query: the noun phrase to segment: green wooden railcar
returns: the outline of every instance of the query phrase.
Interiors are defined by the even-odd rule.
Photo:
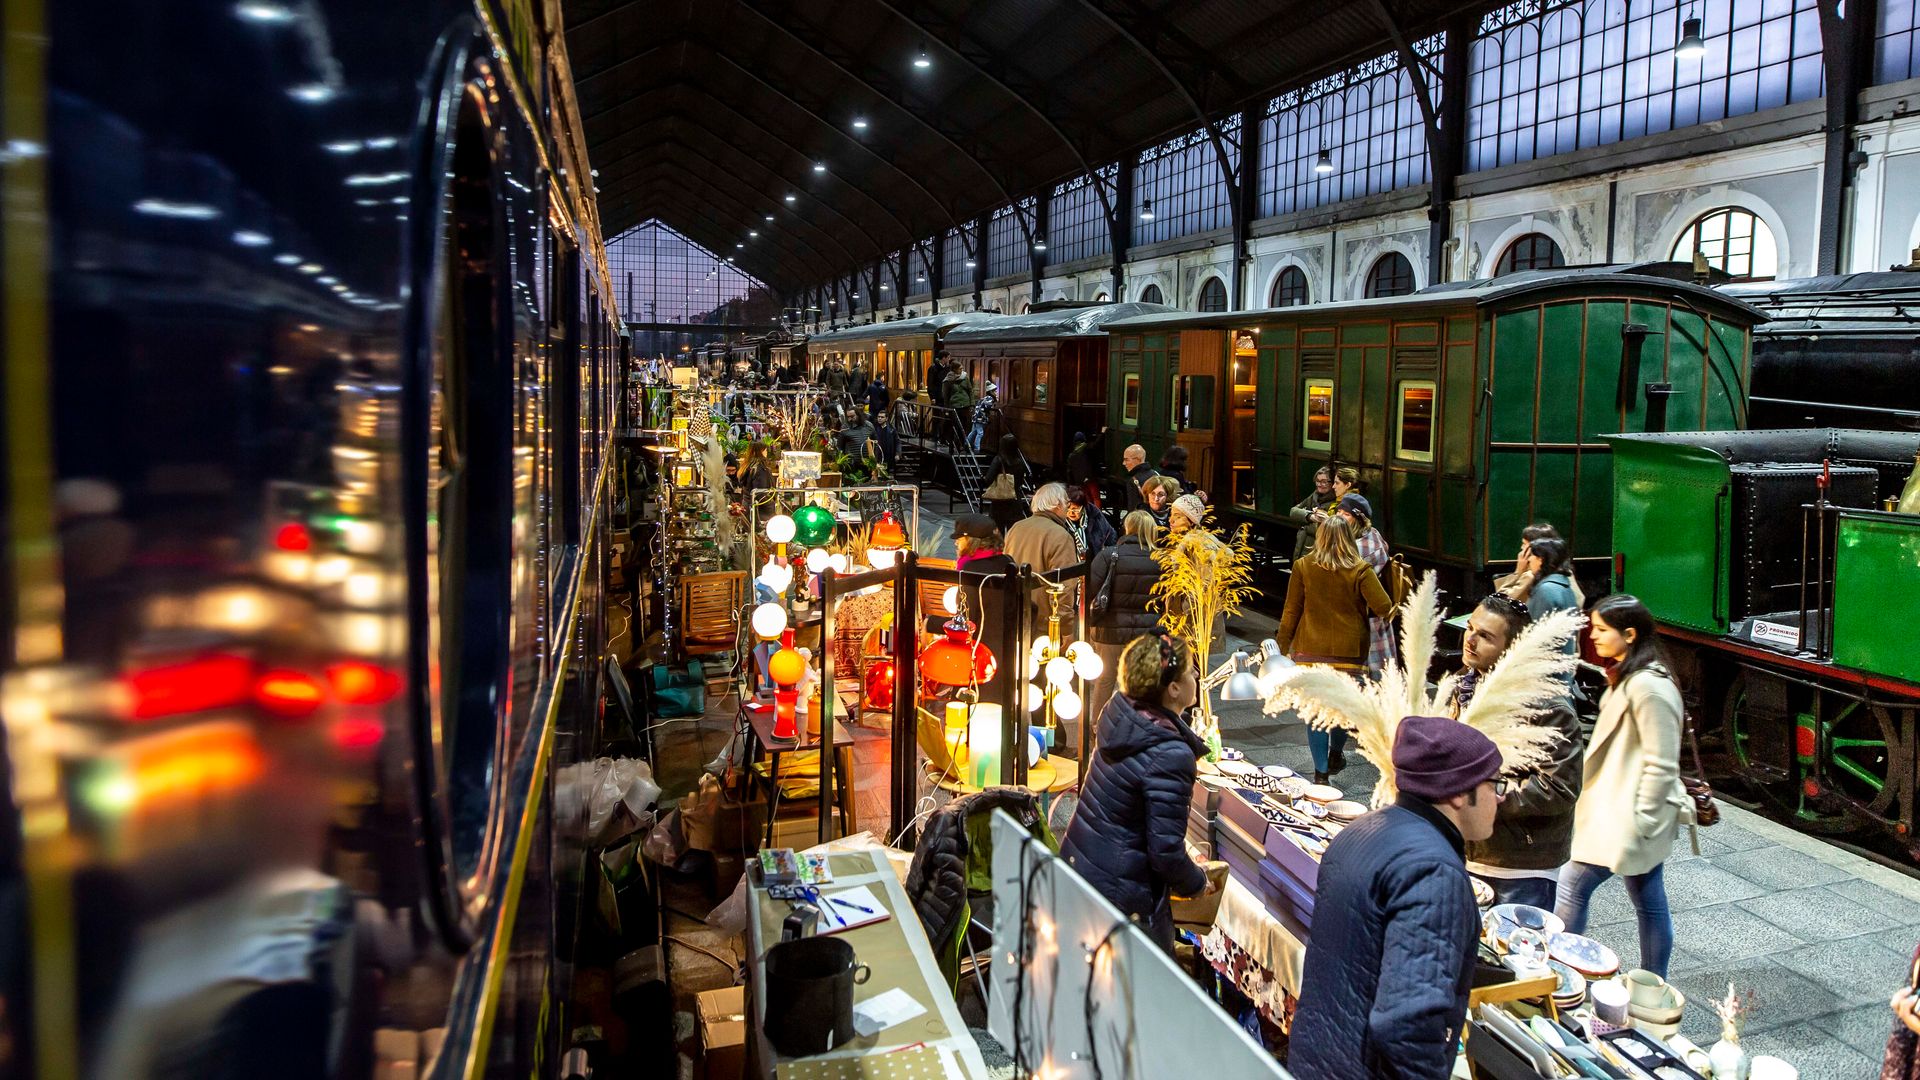
[[[1439,286],[1408,296],[1241,312],[1148,316],[1110,323],[1109,408],[1111,467],[1129,443],[1142,443],[1152,462],[1176,442],[1189,448],[1189,476],[1222,512],[1271,527],[1268,544],[1291,547],[1286,511],[1312,487],[1313,471],[1328,463],[1358,468],[1378,524],[1394,549],[1420,561],[1477,573],[1514,552],[1523,525],[1551,520],[1569,540],[1576,558],[1610,554],[1611,456],[1601,434],[1745,426],[1751,328],[1764,317],[1745,304],[1698,285],[1639,273],[1577,271],[1524,272],[1490,282]]]
[[[1800,826],[1819,833],[1875,829],[1913,851],[1920,769],[1915,750],[1920,710],[1920,652],[1913,647],[1913,627],[1920,614],[1920,516],[1887,509],[1912,478],[1920,434],[1823,428],[1614,436],[1615,587],[1639,596],[1658,618],[1668,654],[1702,730],[1721,732],[1731,771]]]

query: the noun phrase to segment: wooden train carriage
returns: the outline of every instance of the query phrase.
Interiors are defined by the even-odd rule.
[[[1611,460],[1602,433],[1742,427],[1746,419],[1751,328],[1765,316],[1737,300],[1700,286],[1645,275],[1603,271],[1545,271],[1428,289],[1414,295],[1247,312],[1148,316],[1111,323],[1109,446],[1114,464],[1126,444],[1143,443],[1152,461],[1175,442],[1190,449],[1189,475],[1220,506],[1252,521],[1280,524],[1322,464],[1354,465],[1390,545],[1422,561],[1479,571],[1512,551],[1520,529],[1530,521],[1550,520],[1567,536],[1576,557],[1602,558],[1610,554]]]
[[[994,315],[973,312],[940,314],[844,328],[810,336],[806,362],[809,377],[816,377],[829,359],[838,359],[850,369],[863,365],[869,373],[883,372],[892,391],[911,388],[924,391],[927,371],[946,334],[956,327],[1002,318]]]
[[[784,369],[797,360],[804,367],[806,363],[809,338],[805,335],[799,335],[783,341],[771,341],[768,346],[768,373]]]
[[[1018,436],[1023,453],[1038,469],[1062,468],[1075,431],[1095,433],[1106,423],[1108,347],[1107,323],[1118,319],[1175,312],[1165,305],[1128,302],[1064,307],[956,326],[944,338],[949,357],[965,370],[977,388],[996,386],[998,401],[1008,429]]]

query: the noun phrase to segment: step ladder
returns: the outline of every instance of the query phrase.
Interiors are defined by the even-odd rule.
[[[952,457],[960,489],[960,494],[967,502],[971,510],[978,512],[980,508],[980,497],[988,483],[988,471],[993,458],[961,448],[955,450]]]

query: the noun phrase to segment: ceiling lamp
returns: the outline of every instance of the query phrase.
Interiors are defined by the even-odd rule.
[[[868,121],[863,117],[855,117],[852,122],[852,127],[857,130],[865,130],[868,126]]]
[[[976,267],[976,260],[969,258],[965,260],[964,266],[968,268],[972,268]]]
[[[813,165],[813,171],[818,174],[825,173],[827,168],[824,162],[815,162]]]
[[[770,223],[775,220],[774,215],[768,213],[765,217],[765,221]]]
[[[1149,198],[1143,201],[1142,207],[1139,213],[1139,219],[1143,222],[1151,222],[1154,218],[1151,199]]]
[[[1037,252],[1043,252],[1047,250],[1046,240],[1044,235],[1039,235],[1034,238],[1033,249]]]
[[[932,66],[932,61],[923,43],[921,48],[913,62],[913,66],[917,69],[926,70]]]
[[[1702,36],[1702,20],[1697,17],[1690,17],[1683,20],[1681,37],[1674,47],[1674,56],[1679,59],[1697,59],[1705,54],[1705,46]]]
[[[970,624],[957,616],[945,624],[945,634],[922,651],[918,658],[918,667],[923,680],[946,686],[962,687],[990,681],[997,667],[997,661],[988,647],[973,638]]]
[[[1331,173],[1334,168],[1330,152],[1327,148],[1323,147],[1319,152],[1314,167],[1315,172],[1322,175]]]
[[[789,204],[795,203],[796,199],[795,195],[789,193],[784,196],[784,201]]]

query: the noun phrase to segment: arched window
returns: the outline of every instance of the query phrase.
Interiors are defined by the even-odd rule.
[[[1364,294],[1368,298],[1403,296],[1414,292],[1414,279],[1412,266],[1405,256],[1397,252],[1388,252],[1377,260],[1369,271]]]
[[[1539,233],[1529,233],[1518,238],[1509,245],[1501,256],[1494,270],[1495,277],[1526,270],[1551,269],[1566,266],[1563,254],[1553,239]]]
[[[1097,303],[1103,303],[1107,302],[1109,298],[1107,293],[1104,291],[1099,291],[1093,299]]]
[[[1228,308],[1228,300],[1226,286],[1218,277],[1209,279],[1203,286],[1198,296],[1196,310],[1203,312],[1225,312]]]
[[[1021,314],[1026,314],[1031,312],[1031,302],[1023,302],[1021,309]]]
[[[1141,292],[1139,301],[1143,303],[1159,304],[1164,303],[1162,291],[1156,284],[1150,284]]]
[[[1774,238],[1768,226],[1751,211],[1738,207],[1723,207],[1708,212],[1697,219],[1676,239],[1671,255],[1674,261],[1691,261],[1696,252],[1703,256],[1709,266],[1724,271],[1736,280],[1765,280],[1775,278],[1777,271],[1777,250]]]
[[[1269,307],[1284,307],[1309,304],[1309,294],[1307,278],[1298,267],[1288,266],[1280,274],[1273,286],[1269,300]]]

